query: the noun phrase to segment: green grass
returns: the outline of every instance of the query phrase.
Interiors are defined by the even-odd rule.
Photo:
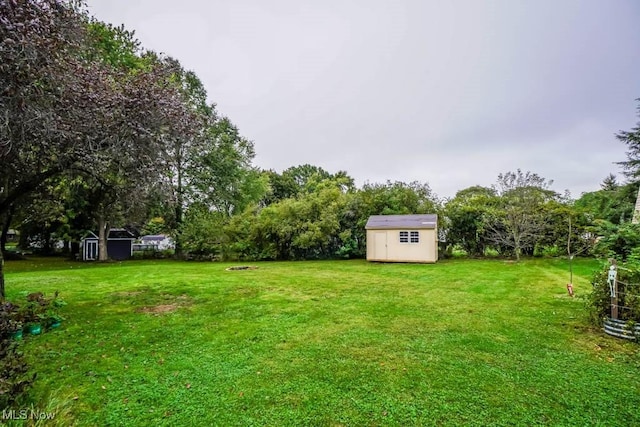
[[[568,266],[564,260],[533,259],[517,263],[494,260],[451,260],[432,265],[380,264],[352,261],[258,263],[256,270],[224,271],[231,264],[146,261],[106,264],[90,264],[39,259],[6,263],[8,298],[16,299],[26,292],[59,290],[68,303],[62,314],[67,317],[61,329],[25,339],[24,350],[39,377],[32,393],[39,402],[54,398],[66,424],[74,420],[80,425],[275,425],[581,425],[640,425],[640,357],[637,344],[617,340],[588,325],[582,300],[567,297]],[[577,296],[589,293],[591,272],[600,265],[591,259],[574,262],[574,285]]]

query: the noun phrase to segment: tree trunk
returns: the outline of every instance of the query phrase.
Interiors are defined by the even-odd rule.
[[[175,245],[174,254],[176,258],[180,258],[182,255],[182,237],[181,235],[183,219],[183,206],[184,200],[183,196],[182,173],[182,168],[181,166],[177,168],[177,182],[176,195],[175,218],[175,233]]]
[[[569,230],[567,242],[567,252],[569,260],[570,274],[570,279],[569,283],[572,284],[573,280],[573,275],[572,264],[573,256],[571,252],[571,242],[572,226],[572,222],[570,214],[569,216]]]
[[[6,251],[6,247],[8,232],[10,228],[11,223],[15,209],[14,205],[11,205],[6,214],[5,220],[3,224],[2,231],[0,238],[0,251],[4,253]]]
[[[0,251],[0,301],[4,301],[5,297],[5,288],[4,269],[4,258],[2,254],[2,251]]]
[[[512,234],[513,236],[514,246],[514,250],[516,257],[516,261],[518,262],[520,261],[521,249],[520,234],[514,229]]]
[[[99,254],[98,259],[100,261],[107,261],[108,259],[107,241],[108,235],[108,224],[105,219],[101,213],[98,217],[98,250]]]
[[[175,241],[175,250],[174,248],[176,258],[181,258],[183,250],[182,249],[182,238],[181,234],[182,222],[182,217],[183,213],[182,210],[181,201],[179,201],[175,209],[176,220]]]
[[[640,223],[640,188],[639,188],[635,205],[632,221],[633,224],[637,224]]]

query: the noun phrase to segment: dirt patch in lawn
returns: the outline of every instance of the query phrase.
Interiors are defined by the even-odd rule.
[[[139,311],[143,313],[157,315],[169,313],[174,311],[181,307],[179,304],[164,304],[155,306],[147,307],[142,307]]]
[[[234,271],[251,270],[255,270],[259,268],[256,266],[234,266],[226,268],[227,271]]]
[[[173,312],[180,308],[186,307],[192,305],[192,298],[184,294],[178,296],[169,294],[162,294],[156,295],[150,298],[148,297],[142,301],[138,301],[138,304],[143,305],[134,310],[137,312],[154,315],[160,315]]]
[[[116,297],[122,298],[127,297],[132,297],[137,296],[143,293],[142,291],[129,291],[127,292],[116,292],[111,294],[111,296]]]

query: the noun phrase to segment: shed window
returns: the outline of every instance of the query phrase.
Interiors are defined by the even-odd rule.
[[[400,243],[419,243],[419,231],[399,231],[399,239]]]

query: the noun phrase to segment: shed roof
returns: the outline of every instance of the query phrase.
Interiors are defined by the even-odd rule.
[[[437,224],[437,215],[433,214],[418,214],[414,215],[376,215],[370,216],[365,228],[368,229],[420,229],[435,229]]]
[[[108,235],[108,239],[134,239],[134,235],[130,232],[127,230],[123,228],[111,228]]]
[[[126,229],[120,228],[111,228],[108,234],[107,239],[126,239],[135,240],[134,235]],[[98,240],[98,234],[90,231],[87,235],[83,240]]]
[[[168,236],[163,234],[158,234],[160,235],[145,235],[140,238],[143,241],[160,241],[168,238]]]

